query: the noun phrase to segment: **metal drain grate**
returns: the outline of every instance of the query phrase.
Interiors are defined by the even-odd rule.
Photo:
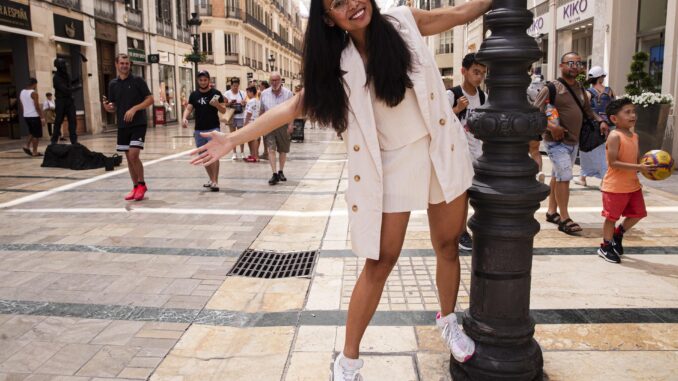
[[[318,253],[317,251],[309,251],[282,253],[247,249],[241,255],[235,265],[231,270],[228,275],[242,276],[256,278],[274,279],[276,278],[299,277],[310,276],[312,272]]]

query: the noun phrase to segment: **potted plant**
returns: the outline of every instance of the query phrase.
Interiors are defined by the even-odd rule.
[[[634,54],[630,72],[627,77],[629,82],[625,89],[626,93],[622,97],[630,98],[636,106],[637,120],[635,130],[639,137],[639,156],[650,150],[662,148],[666,131],[666,127],[671,107],[673,103],[673,97],[669,94],[661,94],[657,85],[649,74],[645,71],[646,63],[649,57],[648,53],[642,52],[638,52]]]

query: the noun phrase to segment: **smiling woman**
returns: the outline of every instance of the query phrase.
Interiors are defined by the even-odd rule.
[[[466,191],[471,184],[473,173],[468,146],[462,126],[452,113],[435,60],[422,37],[437,34],[477,18],[490,8],[490,0],[474,0],[460,6],[426,11],[400,7],[381,13],[374,0],[312,0],[304,50],[304,90],[297,96],[269,111],[244,128],[228,136],[215,132],[203,135],[213,139],[193,153],[199,155],[192,163],[209,165],[228,153],[237,144],[249,141],[291,121],[300,114],[325,124],[331,124],[347,143],[349,184],[346,194],[353,252],[367,260],[351,296],[343,351],[334,359],[332,380],[361,381],[359,351],[363,335],[378,305],[386,281],[400,254],[411,211],[427,208],[432,243],[437,259],[437,283],[441,309],[435,320],[445,342],[458,362],[468,361],[474,353],[475,343],[460,329],[453,311],[459,286],[460,267],[458,253],[458,239],[465,223]]]

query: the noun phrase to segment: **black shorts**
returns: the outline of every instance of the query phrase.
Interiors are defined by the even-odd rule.
[[[147,127],[145,124],[140,126],[135,126],[122,128],[118,128],[117,135],[117,146],[116,151],[122,152],[129,151],[130,147],[135,148],[143,149]]]
[[[37,138],[41,138],[43,135],[43,130],[41,121],[39,117],[26,117],[24,118],[28,127],[29,133],[32,137]]]

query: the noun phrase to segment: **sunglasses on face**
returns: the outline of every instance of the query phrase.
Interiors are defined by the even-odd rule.
[[[560,64],[566,65],[570,68],[574,68],[575,67],[580,68],[584,67],[584,63],[580,61],[566,61],[568,62],[563,62]]]

